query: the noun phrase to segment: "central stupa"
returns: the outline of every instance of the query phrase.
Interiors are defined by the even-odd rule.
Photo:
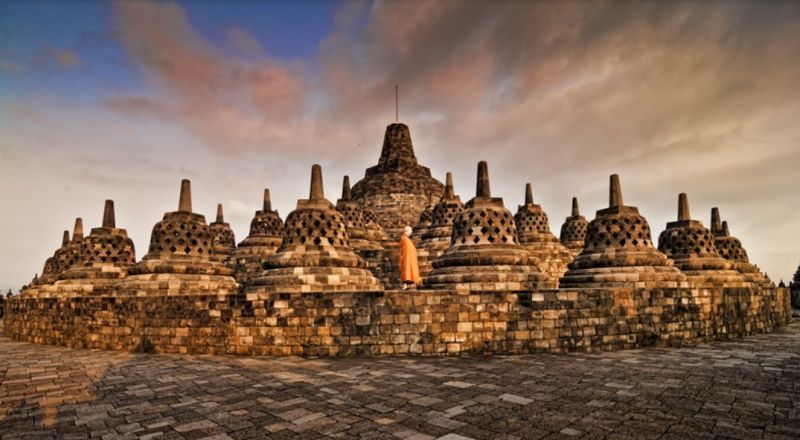
[[[381,154],[378,164],[367,169],[364,178],[355,184],[352,189],[353,198],[374,213],[378,222],[388,234],[389,241],[398,241],[404,225],[412,226],[416,225],[421,213],[430,203],[430,194],[442,194],[444,185],[432,176],[429,168],[419,164],[415,155],[408,126],[401,123],[392,123],[386,129]]]

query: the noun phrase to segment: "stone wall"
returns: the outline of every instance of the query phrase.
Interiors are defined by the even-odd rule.
[[[757,332],[768,332],[790,321],[789,289],[781,288],[758,290],[739,288],[709,290],[681,288],[677,289],[568,289],[522,293],[458,293],[447,291],[391,291],[371,293],[320,293],[143,297],[101,296],[70,298],[39,298],[11,297],[7,302],[3,333],[12,338],[39,343],[65,345],[71,347],[171,353],[190,353],[348,356],[390,354],[525,353],[605,350],[660,345],[684,345],[717,338],[738,337]]]

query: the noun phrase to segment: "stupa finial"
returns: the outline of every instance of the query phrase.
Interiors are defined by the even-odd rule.
[[[263,201],[263,205],[262,209],[264,213],[265,212],[271,211],[271,203],[270,190],[267,188],[264,189]]]
[[[343,178],[343,182],[341,199],[345,201],[347,201],[352,200],[352,196],[349,177],[350,176],[346,175]]]
[[[489,178],[488,169],[488,165],[486,161],[480,161],[478,164],[478,172],[476,193],[476,197],[483,197],[490,198],[491,194]]]
[[[579,208],[578,200],[577,197],[573,197],[572,200],[572,208],[571,213],[572,217],[576,217],[580,215]]]
[[[686,193],[680,193],[678,201],[678,221],[687,221],[691,219],[691,217],[689,209],[688,198]]]
[[[191,182],[187,179],[183,179],[181,183],[181,187],[180,194],[178,211],[187,212],[192,212],[191,189]]]
[[[70,235],[68,230],[64,230],[63,232],[62,241],[62,247],[66,246],[69,243],[70,239]]]
[[[114,204],[113,200],[107,200],[105,201],[102,225],[103,228],[115,228],[115,215]]]
[[[73,240],[78,241],[78,240],[82,240],[84,237],[82,219],[79,217],[75,219],[75,220],[73,232]]]
[[[722,231],[725,236],[730,236],[730,233],[727,221],[722,221]]]
[[[449,199],[450,199],[454,197],[454,192],[453,177],[452,172],[447,172],[446,175],[446,183],[445,187],[444,198]]]
[[[713,207],[711,213],[711,231],[715,233],[720,232],[722,228],[720,220],[720,216],[718,207]]]
[[[534,204],[533,203],[532,187],[531,183],[526,183],[525,192],[525,204],[528,205]]]
[[[322,170],[320,164],[314,164],[312,167],[312,171],[310,189],[310,193],[309,200],[324,200],[324,193],[322,175]]]
[[[216,218],[216,222],[219,223],[224,223],[224,218],[223,205],[220,203],[217,204]]]
[[[623,206],[623,201],[620,182],[619,176],[616,174],[611,174],[610,179],[609,207],[618,207]]]

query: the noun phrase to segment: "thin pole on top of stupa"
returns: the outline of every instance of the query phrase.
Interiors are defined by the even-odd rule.
[[[399,122],[399,86],[397,85],[395,86],[395,90],[396,118],[396,122]]]

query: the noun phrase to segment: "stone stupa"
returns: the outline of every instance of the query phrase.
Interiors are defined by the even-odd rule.
[[[70,242],[70,235],[68,230],[63,230],[61,247],[56,250],[53,255],[46,260],[41,274],[36,281],[39,283],[48,284],[56,281],[61,271],[58,267],[58,262],[62,253],[65,252]]]
[[[249,234],[237,247],[229,261],[235,272],[235,276],[238,282],[242,283],[252,278],[260,275],[263,269],[262,265],[265,260],[276,252],[281,243],[283,231],[283,222],[276,210],[272,210],[270,193],[269,189],[265,189],[263,195],[262,209],[256,211],[250,225]]]
[[[429,197],[429,203],[421,213],[417,222],[413,227],[413,231],[411,237],[412,240],[418,247],[423,235],[428,232],[431,227],[433,210],[438,201],[432,194]]]
[[[584,247],[582,251],[569,266],[569,270],[561,280],[560,286],[570,288],[580,287],[593,288],[638,288],[689,287],[686,278],[665,255],[653,246],[649,225],[645,218],[640,215],[636,207],[623,205],[622,194],[619,178],[615,173],[610,179],[609,208],[598,210],[595,219],[589,223]]]
[[[79,262],[81,258],[81,250],[84,237],[82,218],[78,217],[74,223],[72,238],[68,240],[68,233],[65,232],[62,238],[62,247],[57,250],[51,258],[47,260],[41,277],[38,276],[34,277],[34,281],[27,288],[29,294],[34,292],[29,289],[35,286],[52,284],[56,282],[61,274]]]
[[[429,288],[463,291],[520,291],[547,288],[555,288],[556,284],[537,268],[529,252],[517,242],[517,232],[512,214],[504,206],[502,198],[491,197],[487,162],[481,161],[478,165],[478,174],[476,196],[465,204],[464,209],[453,222],[450,245],[439,258],[433,261],[433,269],[424,279],[425,286]]]
[[[343,217],[351,246],[355,252],[363,258],[367,264],[367,268],[373,271],[380,270],[381,266],[384,249],[379,241],[375,241],[368,233],[363,212],[358,202],[353,199],[350,186],[349,176],[344,176],[341,198],[337,202],[335,208]]]
[[[400,123],[394,123],[387,126],[378,164],[367,169],[364,178],[353,185],[352,194],[362,207],[370,209],[375,215],[378,222],[387,233],[391,242],[398,241],[404,227],[408,225],[412,226],[416,224],[422,211],[429,203],[429,195],[442,193],[443,184],[432,177],[429,169],[419,164],[415,155],[408,125]]]
[[[577,197],[573,197],[571,215],[565,219],[560,232],[560,240],[562,244],[568,248],[574,257],[580,254],[583,249],[588,226],[588,221],[584,216],[580,215]]]
[[[717,286],[736,287],[744,285],[744,277],[737,271],[733,269],[733,264],[721,256],[716,249],[714,236],[711,231],[703,226],[702,222],[691,219],[687,194],[681,193],[678,200],[678,221],[667,222],[666,229],[659,235],[658,249],[671,259],[678,268],[686,275],[690,282],[699,287],[713,287]]]
[[[711,231],[714,236],[715,245],[719,254],[727,260],[732,262],[735,269],[742,274],[748,282],[769,287],[773,284],[766,275],[762,273],[756,266],[750,263],[748,255],[740,240],[730,234],[727,221],[720,222],[719,208],[713,207],[711,215]]]
[[[550,276],[553,280],[558,281],[567,270],[567,264],[573,260],[573,254],[553,235],[550,230],[548,217],[540,205],[534,203],[531,184],[527,182],[525,193],[525,203],[518,206],[518,210],[514,217],[519,243],[528,250],[535,259],[538,267]]]
[[[287,216],[281,245],[277,252],[263,263],[265,269],[261,276],[250,280],[246,285],[245,292],[249,297],[261,294],[281,293],[338,291],[342,292],[371,291],[380,291],[383,287],[367,268],[364,260],[352,249],[344,218],[324,196],[321,166],[313,165],[309,198],[298,200],[296,209]]]
[[[434,206],[431,216],[431,223],[422,237],[418,246],[418,258],[421,277],[427,275],[433,268],[432,263],[449,247],[451,242],[453,221],[460,215],[464,208],[461,198],[454,193],[453,177],[451,172],[447,172],[445,189],[438,203]]]
[[[209,225],[213,235],[213,250],[216,257],[225,263],[228,260],[236,249],[236,243],[234,234],[229,224],[224,221],[223,205],[220,203],[217,205],[216,220]]]
[[[138,296],[187,295],[225,295],[237,291],[237,284],[232,276],[232,270],[225,266],[214,253],[214,234],[207,224],[203,215],[192,212],[191,185],[189,180],[183,179],[181,187],[178,211],[165,213],[162,220],[156,223],[153,228],[148,252],[141,261],[130,268],[128,277],[123,281],[121,293]]]

